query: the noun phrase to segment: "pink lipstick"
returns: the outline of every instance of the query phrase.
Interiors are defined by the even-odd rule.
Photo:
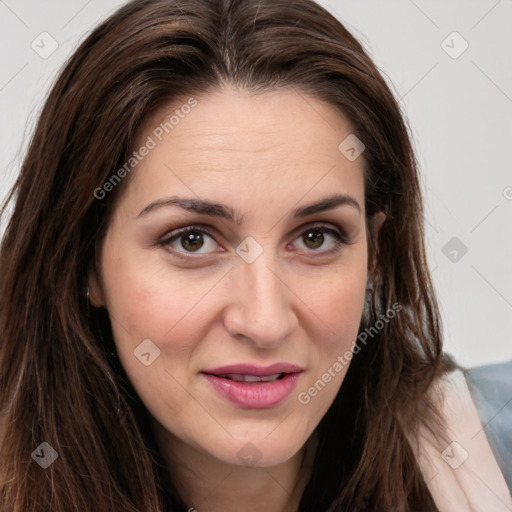
[[[216,391],[231,402],[240,407],[250,409],[259,409],[272,407],[277,405],[285,399],[293,390],[303,370],[300,366],[287,363],[278,363],[266,367],[262,367],[250,364],[243,364],[231,365],[205,370],[201,372]]]

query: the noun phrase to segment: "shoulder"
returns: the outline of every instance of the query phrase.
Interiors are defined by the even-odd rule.
[[[448,373],[434,383],[430,391],[431,399],[443,422],[445,427],[441,432],[434,432],[425,425],[421,425],[415,437],[409,438],[426,482],[435,501],[438,510],[442,512],[456,510],[479,511],[488,510],[510,512],[512,508],[512,501],[509,485],[505,478],[505,472],[509,471],[510,458],[497,456],[497,452],[502,449],[501,441],[496,447],[494,438],[490,439],[487,433],[485,419],[492,416],[492,412],[487,403],[486,395],[491,396],[493,405],[497,394],[502,397],[508,393],[499,385],[499,391],[491,391],[480,382],[474,386],[477,374],[484,375],[475,370],[458,370]],[[503,442],[510,448],[510,433],[507,434],[507,426],[503,425],[495,428],[504,432]],[[479,407],[484,407],[485,413],[480,412]],[[473,397],[480,392],[479,399]],[[479,391],[482,386],[485,390]]]
[[[487,365],[465,370],[464,371],[472,399],[479,414],[480,419],[495,456],[501,468],[509,488],[512,493],[512,361],[504,363]]]

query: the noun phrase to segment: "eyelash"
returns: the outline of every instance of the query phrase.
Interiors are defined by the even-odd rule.
[[[167,248],[172,242],[189,233],[198,233],[206,235],[215,240],[215,238],[208,229],[199,225],[192,225],[184,228],[176,229],[156,243],[157,246],[166,248],[167,252],[178,258],[190,261],[206,254],[202,253],[198,256],[191,252],[182,252]],[[315,231],[324,234],[328,234],[334,236],[335,246],[331,249],[322,251],[313,249],[307,252],[319,253],[316,257],[332,255],[338,253],[342,248],[342,246],[346,246],[352,243],[346,236],[339,231],[321,224],[314,224],[309,226],[298,234],[295,240],[310,231]]]

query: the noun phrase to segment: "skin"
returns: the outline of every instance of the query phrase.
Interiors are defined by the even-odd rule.
[[[367,228],[378,229],[382,219],[368,227],[365,220],[363,169],[363,156],[349,162],[337,147],[351,132],[350,124],[333,107],[313,97],[286,88],[258,95],[229,86],[197,97],[198,104],[148,153],[132,172],[119,199],[101,249],[99,270],[90,274],[91,301],[109,310],[116,347],[130,380],[152,416],[155,436],[169,467],[171,477],[187,505],[200,511],[295,511],[309,476],[314,448],[314,430],[336,396],[348,367],[344,367],[306,406],[299,402],[298,394],[309,389],[355,341],[363,309],[368,270]],[[255,410],[240,408],[220,396],[199,372],[232,363],[249,363],[264,366],[278,362],[295,363],[304,369],[293,392],[277,406]],[[138,216],[152,202],[172,196],[206,199],[234,208],[241,224],[209,215],[189,212],[176,205],[164,206]],[[335,193],[347,194],[357,201],[361,210],[347,204],[302,218],[293,218],[292,210],[318,201]],[[196,252],[178,236],[165,247],[157,242],[170,236],[176,229],[199,224],[209,227],[209,235],[200,236]],[[169,118],[188,98],[166,107],[155,114],[140,133],[138,148],[161,122]],[[320,242],[308,242],[306,235],[313,222],[342,232],[351,242],[328,254],[336,245],[334,236],[313,230]],[[149,339],[161,350],[158,358],[145,367],[133,352],[144,339]],[[247,236],[253,237],[263,250],[260,256],[249,264],[235,250]],[[257,464],[246,466],[237,453],[244,448],[257,454]],[[186,258],[172,256],[172,249]]]

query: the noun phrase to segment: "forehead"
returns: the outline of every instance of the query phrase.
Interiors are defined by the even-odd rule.
[[[142,159],[131,176],[127,195],[139,203],[156,199],[154,194],[171,193],[177,188],[202,197],[215,195],[219,199],[226,196],[240,200],[259,195],[261,200],[274,201],[281,199],[298,201],[305,193],[311,199],[327,193],[342,192],[356,196],[364,207],[363,157],[350,162],[338,147],[353,132],[350,123],[335,107],[305,93],[292,89],[282,89],[255,94],[249,91],[228,87],[191,97],[185,96],[159,109],[145,124],[138,137],[136,149],[148,143],[152,147]]]
[[[171,144],[174,140],[183,149],[188,149],[212,151],[219,150],[258,152],[269,152],[281,148],[288,151],[294,150],[297,156],[323,152],[327,157],[340,143],[339,137],[352,132],[350,122],[336,107],[306,93],[295,89],[285,88],[257,93],[232,87],[227,87],[192,97],[182,97],[159,109],[146,123],[141,132],[140,140],[150,133],[159,143],[163,139]],[[193,101],[196,106],[188,107]]]

